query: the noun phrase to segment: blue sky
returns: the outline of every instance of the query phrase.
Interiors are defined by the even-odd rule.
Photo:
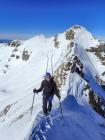
[[[37,34],[44,34],[47,36],[53,35],[59,32],[62,32],[74,25],[80,25],[84,26],[91,32],[97,36],[105,36],[105,0],[0,0],[0,38],[27,38],[33,36]]]

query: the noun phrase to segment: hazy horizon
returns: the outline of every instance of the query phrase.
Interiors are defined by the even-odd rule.
[[[11,34],[7,33],[9,34],[5,33],[0,33],[0,40],[13,40],[17,39],[20,40],[26,40],[30,38],[34,37],[38,35],[44,35],[46,37],[50,37],[56,35],[57,33],[50,35],[47,35],[43,33],[37,34]],[[101,35],[103,36],[99,36],[93,33],[87,29],[89,32],[90,32],[96,37],[104,41],[105,41],[105,36]],[[66,30],[59,32],[58,33],[62,33],[68,29],[68,27]]]

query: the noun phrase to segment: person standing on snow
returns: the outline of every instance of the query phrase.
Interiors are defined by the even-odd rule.
[[[42,81],[41,86],[39,89],[33,89],[33,92],[38,94],[39,91],[40,93],[43,89],[43,113],[46,115],[51,111],[52,107],[52,101],[55,94],[60,100],[61,96],[60,97],[59,93],[57,89],[56,83],[55,82],[51,76],[51,75],[48,71],[45,76],[45,79]]]

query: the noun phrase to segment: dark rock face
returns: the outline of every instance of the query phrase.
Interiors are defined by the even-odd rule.
[[[86,49],[86,51],[91,52],[92,52],[100,59],[102,64],[105,65],[105,44],[99,43],[101,44],[95,47],[92,47],[88,49]]]
[[[90,89],[89,96],[89,102],[95,111],[103,117],[105,118],[105,100],[104,100],[98,96],[91,90]]]
[[[102,76],[105,76],[105,70],[102,74]]]
[[[3,110],[3,111],[0,112],[0,117],[5,116],[7,114],[10,109],[12,105],[10,105],[6,106]]]
[[[75,33],[73,29],[70,29],[72,30],[67,31],[65,35],[67,40],[73,40],[74,38]]]
[[[67,31],[65,35],[67,40],[73,40],[74,38],[74,37],[76,30],[81,29],[81,27],[77,25],[73,26],[70,30]]]
[[[22,44],[21,43],[20,41],[10,41],[12,42],[8,42],[7,45],[13,47],[18,47]]]
[[[105,85],[101,85],[104,90],[105,90]]]
[[[29,59],[30,55],[29,56],[28,52],[29,51],[23,50],[22,56],[22,60],[27,61]]]
[[[55,48],[59,48],[58,36],[56,35],[54,39],[54,46]]]

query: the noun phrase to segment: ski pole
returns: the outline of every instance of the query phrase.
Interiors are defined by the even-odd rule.
[[[31,116],[32,118],[33,108],[35,96],[35,93],[34,92],[33,98],[31,110]]]
[[[62,119],[64,119],[62,107],[60,99],[59,100],[60,107]]]
[[[51,61],[52,73],[52,77],[53,75],[53,53],[51,57]]]
[[[48,69],[49,57],[47,54],[47,60],[46,71],[46,73]]]

